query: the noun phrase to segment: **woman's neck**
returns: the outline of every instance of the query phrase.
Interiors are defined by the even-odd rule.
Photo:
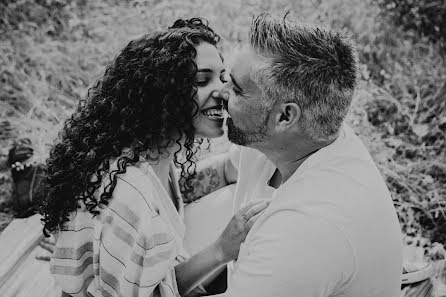
[[[174,159],[175,147],[169,147],[166,151],[161,154],[157,155],[153,154],[153,152],[146,154],[151,156],[149,157],[151,158],[143,156],[154,171],[164,188],[172,199],[173,194],[170,187],[169,182],[169,175],[170,167]],[[149,159],[154,159],[157,161],[152,161]]]
[[[173,160],[173,157],[164,158],[160,157],[158,161],[155,163],[149,163],[156,174],[163,184],[168,184],[168,182],[170,166]]]

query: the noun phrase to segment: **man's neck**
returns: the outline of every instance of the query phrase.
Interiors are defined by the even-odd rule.
[[[318,149],[313,150],[315,151],[309,151],[308,153],[304,152],[290,156],[277,155],[271,154],[266,156],[275,164],[277,169],[270,182],[270,186],[271,186],[277,189],[282,184],[286,182],[296,171],[307,158]]]
[[[320,149],[332,143],[332,142],[320,143],[308,142],[295,145],[286,144],[282,145],[264,146],[255,148],[265,154],[268,159],[275,165],[277,169],[269,182],[269,185],[277,189],[291,177],[304,162],[308,158]]]

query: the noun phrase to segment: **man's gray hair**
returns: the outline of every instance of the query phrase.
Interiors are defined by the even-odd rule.
[[[355,48],[350,39],[338,33],[297,24],[286,19],[274,17],[266,13],[261,13],[253,18],[249,36],[250,40],[250,47],[258,54],[262,61],[251,75],[253,80],[261,90],[264,103],[270,108],[277,102],[296,102],[302,110],[301,124],[306,134],[315,141],[329,141],[334,139],[337,135],[349,108],[356,83],[357,69],[357,56]]]

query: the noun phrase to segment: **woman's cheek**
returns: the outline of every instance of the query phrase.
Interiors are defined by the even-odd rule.
[[[197,102],[200,108],[204,105],[205,101],[205,92],[204,88],[200,88],[200,86],[197,91]]]

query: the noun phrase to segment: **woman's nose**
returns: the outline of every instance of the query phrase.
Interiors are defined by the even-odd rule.
[[[228,92],[223,89],[222,89],[218,91],[213,91],[212,95],[214,98],[223,99],[223,100],[228,101],[229,99],[229,92]]]

